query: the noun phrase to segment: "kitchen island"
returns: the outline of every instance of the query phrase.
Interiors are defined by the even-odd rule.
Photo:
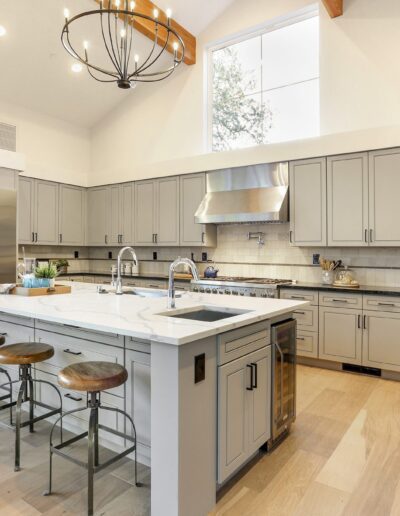
[[[271,396],[271,365],[270,358],[270,322],[286,318],[294,311],[307,303],[300,301],[219,296],[186,292],[176,299],[177,310],[167,310],[167,301],[160,291],[118,296],[113,293],[99,294],[94,285],[72,284],[72,294],[40,297],[0,296],[0,332],[8,332],[7,343],[26,338],[45,341],[56,347],[55,359],[45,369],[36,371],[40,375],[56,375],[59,368],[73,361],[96,359],[100,354],[105,359],[124,363],[130,376],[125,391],[119,388],[106,394],[108,403],[123,406],[132,414],[136,422],[139,442],[151,450],[151,500],[152,514],[158,516],[203,516],[214,506],[217,486],[226,475],[221,476],[221,453],[229,454],[229,446],[235,446],[235,436],[229,435],[229,428],[225,428],[226,440],[221,449],[221,437],[217,428],[221,409],[218,397],[218,366],[222,363],[233,364],[238,357],[248,356],[264,360],[265,380],[260,379],[260,384],[265,386],[264,430],[253,444],[259,447],[270,437],[270,416],[267,396]],[[234,468],[225,470],[227,474],[237,470],[242,463],[238,462]],[[192,320],[190,312],[196,312],[201,320]],[[248,448],[242,462],[249,458],[252,448]],[[218,313],[224,318],[210,322]],[[146,371],[149,383],[146,391]],[[243,397],[248,395],[244,385]]]

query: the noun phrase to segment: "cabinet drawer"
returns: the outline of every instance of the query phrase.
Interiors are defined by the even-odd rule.
[[[36,320],[36,329],[59,334],[61,339],[64,336],[76,337],[75,338],[93,342],[97,344],[106,344],[123,348],[124,344],[124,337],[116,334],[103,332],[81,328],[71,325],[52,323],[44,322],[46,321]]]
[[[318,332],[311,332],[300,330],[298,330],[296,339],[297,343],[297,355],[300,356],[312,357],[317,358],[318,356]]]
[[[74,363],[89,361],[104,361],[114,363],[124,364],[124,354],[123,349],[113,346],[96,343],[64,335],[63,336],[54,333],[41,330],[36,330],[36,339],[40,342],[44,342],[54,347],[54,356],[45,362],[36,363],[36,368],[41,371],[56,374],[63,368]],[[124,397],[124,386],[122,385],[109,391],[111,393],[117,396]]]
[[[241,357],[249,353],[257,350],[270,344],[270,324],[266,322],[261,322],[248,327],[240,328],[223,334],[218,336],[218,364],[221,365]]]
[[[318,306],[308,306],[305,308],[301,308],[293,312],[293,316],[297,321],[297,326],[299,329],[311,331],[318,331]]]
[[[386,312],[400,312],[400,297],[394,296],[383,296],[363,295],[363,310],[374,310]]]
[[[291,289],[280,289],[280,298],[285,299],[291,299],[301,301],[309,301],[311,305],[318,305],[318,291],[305,290]]]
[[[362,294],[352,294],[337,292],[320,292],[319,297],[319,302],[320,306],[337,307],[356,309],[362,309]]]

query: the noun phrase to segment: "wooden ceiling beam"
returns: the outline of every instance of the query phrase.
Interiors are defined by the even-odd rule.
[[[188,65],[192,65],[196,63],[196,38],[188,31],[173,19],[171,19],[171,26],[181,37],[185,45],[185,53],[184,62]],[[159,13],[158,19],[162,22],[167,23],[167,18],[166,13],[150,0],[136,0],[135,12],[152,17],[154,8],[158,9]],[[153,41],[154,41],[155,37],[154,23],[145,19],[139,18],[135,18],[135,28],[141,33]],[[166,39],[167,31],[160,26],[158,33],[158,41],[160,46],[164,46]],[[174,39],[170,39],[167,49],[172,55],[174,52],[173,47]],[[103,5],[108,6],[108,0],[103,1]],[[100,4],[102,0],[95,0],[96,3]]]
[[[343,0],[322,0],[330,16],[333,18],[340,16],[343,14]]]

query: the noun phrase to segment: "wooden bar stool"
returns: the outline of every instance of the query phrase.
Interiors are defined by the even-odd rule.
[[[117,387],[125,383],[128,376],[127,370],[121,365],[109,362],[95,361],[91,362],[81,362],[66,367],[58,373],[58,382],[63,388],[87,392],[87,402],[86,406],[66,412],[58,418],[50,433],[49,490],[43,493],[46,497],[52,493],[52,457],[54,453],[67,459],[74,463],[88,469],[88,515],[93,515],[94,487],[94,474],[109,466],[134,451],[135,486],[139,486],[137,479],[137,454],[136,431],[132,418],[125,412],[117,408],[101,406],[101,391]],[[90,410],[88,430],[58,445],[53,445],[52,436],[57,423],[65,417],[87,409]],[[133,443],[130,447],[101,464],[99,462],[99,429],[109,432]],[[104,410],[119,413],[129,421],[133,432],[132,436],[105,426],[99,423],[99,410]],[[75,458],[66,453],[63,448],[85,437],[88,437],[88,457],[87,462]]]
[[[57,386],[47,381],[32,378],[31,365],[35,363],[42,362],[50,358],[54,355],[54,348],[47,344],[36,342],[27,342],[8,345],[0,347],[0,364],[19,366],[19,379],[11,381],[11,378],[8,376],[9,381],[4,385],[9,385],[10,389],[10,401],[0,407],[0,409],[11,408],[16,405],[16,422],[14,427],[11,419],[11,428],[15,429],[15,471],[20,471],[20,440],[21,428],[28,426],[31,433],[34,433],[34,424],[39,421],[57,414],[62,414],[62,399],[61,394]],[[36,400],[34,396],[34,383],[40,383],[50,385],[57,393],[60,400],[60,408],[55,408]],[[21,414],[22,404],[29,401],[29,417],[26,421],[21,421]],[[21,382],[16,402],[12,400],[11,395],[12,384]],[[34,410],[35,405],[39,406],[48,410],[43,414],[35,417]],[[62,440],[62,426],[61,428],[61,442]]]

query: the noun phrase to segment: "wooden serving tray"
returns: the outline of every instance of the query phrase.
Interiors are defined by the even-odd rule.
[[[360,285],[358,284],[343,284],[335,282],[331,285],[338,288],[351,288],[356,289],[360,287]]]
[[[64,294],[71,293],[71,286],[58,285],[56,284],[54,288],[46,287],[32,288],[28,288],[17,286],[9,292],[14,295],[27,296],[40,296],[49,295]]]

